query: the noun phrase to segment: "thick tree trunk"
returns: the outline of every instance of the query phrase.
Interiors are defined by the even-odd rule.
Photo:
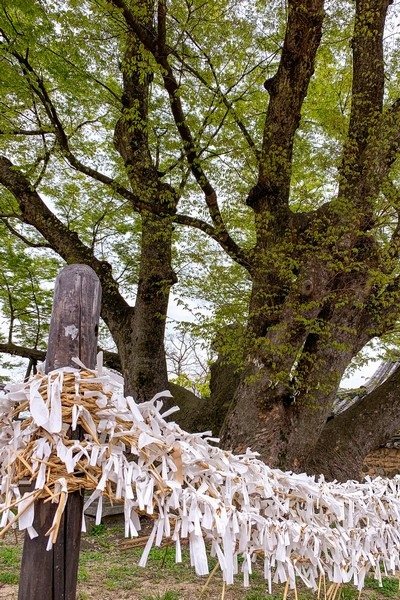
[[[255,338],[247,358],[247,364],[235,397],[232,410],[225,420],[221,435],[224,446],[242,453],[248,446],[259,452],[262,458],[271,466],[298,471],[304,470],[329,417],[343,373],[351,360],[372,336],[359,307],[369,295],[371,285],[367,275],[360,272],[348,282],[346,274],[329,275],[329,270],[324,261],[317,256],[312,259],[306,259],[300,270],[300,275],[279,304],[275,295],[276,305],[261,307],[262,293],[253,294],[252,299],[250,336]],[[306,280],[310,283],[308,295],[304,292]],[[328,283],[335,282],[335,288]],[[266,289],[264,295],[268,298]]]
[[[400,369],[398,368],[385,382],[348,409],[327,423],[312,454],[306,462],[305,467],[309,473],[323,473],[329,479],[345,480],[350,479],[359,479],[362,475],[362,466],[364,458],[370,451],[379,447],[399,431],[398,418],[400,411]]]
[[[172,225],[169,219],[146,215],[142,221],[141,261],[135,308],[128,323],[112,332],[118,347],[125,383],[125,392],[133,395],[140,401],[149,400],[154,394],[169,388],[164,345],[165,329],[169,295],[171,287],[177,280],[171,266],[171,247]]]
[[[298,126],[301,108],[312,72],[322,21],[322,3],[303,3],[301,19],[297,3],[289,3],[289,17],[279,70],[265,85],[270,94],[258,183],[249,194],[248,203],[254,209],[257,236],[252,273],[254,284],[250,307],[249,332],[252,340],[244,373],[235,398],[234,405],[223,426],[222,438],[225,445],[241,452],[250,445],[272,466],[301,470],[307,467],[335,476],[342,471],[354,476],[371,443],[360,443],[352,468],[344,468],[354,432],[359,429],[355,408],[352,422],[350,414],[342,418],[348,428],[341,438],[335,426],[326,424],[341,376],[350,360],[379,329],[373,322],[381,287],[379,280],[374,274],[391,272],[394,267],[369,231],[372,226],[376,199],[393,159],[392,142],[386,143],[391,129],[381,123],[384,91],[383,32],[389,0],[357,0],[353,41],[353,93],[348,139],[343,152],[338,200],[296,219],[289,209],[290,171],[294,134]],[[276,147],[278,143],[286,150],[279,153],[280,162],[277,170]],[[391,251],[398,256],[395,234]],[[299,28],[301,32],[301,46],[296,35]],[[291,116],[283,122],[279,117],[283,114]],[[332,449],[326,457],[327,444]],[[315,462],[311,460],[315,449]]]
[[[241,383],[237,390],[232,409],[227,416],[221,431],[221,440],[224,447],[232,450],[237,453],[244,453],[248,447],[259,452],[263,460],[271,466],[282,466],[282,460],[286,454],[287,440],[290,424],[290,416],[288,410],[278,390],[273,389],[266,373],[262,373],[253,366],[248,368],[243,375]]]

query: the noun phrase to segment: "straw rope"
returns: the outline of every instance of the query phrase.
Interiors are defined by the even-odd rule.
[[[33,465],[38,464],[46,464],[46,485],[40,492],[37,497],[41,499],[52,499],[56,483],[64,477],[69,493],[81,490],[92,491],[96,489],[102,469],[96,465],[90,465],[88,457],[83,455],[76,463],[74,473],[67,472],[66,464],[57,455],[55,442],[60,439],[66,448],[74,448],[75,442],[71,437],[72,412],[74,406],[83,406],[92,416],[96,429],[100,422],[99,411],[95,397],[85,397],[85,392],[103,392],[103,387],[101,383],[94,383],[89,380],[93,377],[93,372],[86,370],[80,370],[78,379],[75,373],[64,373],[61,396],[63,429],[59,438],[55,439],[44,428],[39,427],[31,437],[29,443],[15,455],[15,462],[9,470],[11,485],[17,485],[27,480],[31,483],[36,479],[37,471]],[[42,460],[34,456],[37,440],[45,438],[53,448],[48,459]],[[54,380],[56,376],[51,374],[49,378],[39,376],[42,382],[38,390],[47,405],[49,402],[48,394],[50,385]],[[82,416],[78,422],[84,432],[98,441],[96,432]],[[130,445],[137,442],[137,435],[130,433],[120,437],[121,441]],[[29,402],[23,402],[13,411],[12,416],[17,417],[29,408]],[[112,485],[107,485],[104,494],[110,501],[116,501],[115,492]],[[21,429],[26,430],[32,427],[34,418],[28,417],[21,423]],[[83,439],[75,453],[92,444]],[[112,395],[111,390],[105,393],[108,402]],[[132,426],[132,422],[127,422],[126,427]]]

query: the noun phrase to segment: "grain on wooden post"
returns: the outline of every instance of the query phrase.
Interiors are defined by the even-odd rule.
[[[75,600],[77,580],[83,501],[83,496],[79,491],[69,496],[62,520],[57,541],[52,550],[46,551],[48,539],[45,535],[51,525],[57,504],[39,502],[35,503],[35,514],[34,527],[39,534],[37,538],[32,539],[26,534],[24,544],[18,600]],[[98,329],[101,301],[101,287],[98,277],[90,267],[78,264],[65,267],[59,274],[56,280],[45,370],[48,372],[54,369],[67,366],[76,366],[71,359],[77,355],[88,368],[94,368],[96,363]]]

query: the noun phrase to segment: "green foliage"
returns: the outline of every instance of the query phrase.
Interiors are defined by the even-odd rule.
[[[78,582],[84,582],[88,580],[89,579],[89,575],[88,570],[81,566],[80,566],[78,570]]]
[[[108,569],[105,574],[105,585],[106,589],[113,590],[124,589],[128,590],[136,587],[135,580],[135,576],[137,569],[134,565],[130,566],[115,566]]]
[[[19,576],[13,573],[6,572],[4,573],[0,573],[0,583],[5,584],[17,584],[19,580]]]
[[[95,169],[155,205],[159,200],[161,183],[175,186],[179,213],[210,222],[203,195],[186,162],[187,142],[183,143],[171,111],[165,87],[165,68],[143,46],[135,56],[128,52],[132,39],[127,36],[123,14],[109,2],[1,0],[0,110],[0,151],[14,160],[62,223],[77,235],[95,257],[112,265],[114,279],[129,302],[134,303],[139,275],[141,220],[131,202],[117,193],[116,186],[106,185],[73,167],[50,118],[55,110],[71,152],[88,170]],[[233,240],[257,258],[253,279],[274,281],[250,317],[279,322],[278,296],[288,294],[315,258],[321,260],[332,281],[341,273],[354,280],[368,268],[368,286],[376,291],[378,313],[391,307],[397,300],[382,301],[383,292],[399,274],[398,262],[388,246],[398,220],[398,197],[384,189],[372,198],[374,217],[373,230],[361,231],[357,246],[338,243],[346,234],[335,222],[328,226],[317,212],[308,233],[292,242],[292,230],[280,244],[274,244],[274,228],[283,224],[274,220],[273,209],[255,213],[245,201],[257,179],[264,124],[270,98],[263,84],[275,76],[279,65],[287,20],[287,6],[279,0],[212,0],[170,1],[165,25],[169,64],[179,85],[174,97],[181,99],[186,126],[190,129],[196,154],[195,165],[202,166],[218,193],[221,215]],[[322,41],[296,133],[292,159],[289,204],[296,216],[320,208],[338,194],[339,174],[352,106],[351,38],[354,22],[354,4],[348,0],[327,1]],[[252,283],[248,271],[225,255],[217,243],[200,232],[175,226],[174,233],[173,266],[179,281],[174,290],[179,301],[193,312],[196,322],[185,323],[183,328],[239,366],[250,343],[246,334]],[[39,231],[22,223],[20,211],[14,197],[2,188],[0,196],[0,308],[3,325],[1,342],[44,348],[51,305],[51,288],[62,259],[51,250]],[[334,294],[308,302],[294,293],[292,328],[329,341],[337,354],[349,350],[341,338],[349,325],[335,332],[317,314],[328,306],[345,310],[351,301],[346,294]],[[386,70],[386,104],[398,96],[400,54],[397,29],[398,10],[394,6],[388,21],[384,47]],[[129,133],[140,132],[149,145],[139,162],[142,171],[126,167],[117,149],[118,128],[122,124],[128,124]],[[276,371],[277,382],[292,375],[302,346],[295,348],[293,338],[279,343],[256,342],[255,349],[278,358],[293,351],[290,367]],[[175,380],[201,394],[207,394],[207,377],[196,378],[191,371],[181,370]],[[124,77],[149,94],[128,105],[124,93]],[[368,241],[374,241],[385,259],[366,267],[364,249]],[[272,234],[265,248],[256,247],[256,218]],[[128,4],[135,18],[145,20],[147,3],[131,0]],[[338,213],[347,215],[349,199],[344,197],[337,206]],[[399,182],[399,164],[393,161],[391,179]],[[152,186],[154,171],[158,172],[158,185]],[[353,305],[362,311],[364,298]],[[139,152],[134,142],[129,151]],[[143,116],[144,103],[149,114]],[[163,200],[168,205],[167,191]]]
[[[10,566],[15,566],[19,564],[20,556],[20,549],[17,547],[3,546],[5,547],[0,547],[0,559],[3,565]]]
[[[345,585],[341,587],[340,593],[339,600],[356,600],[357,597],[358,599],[359,594],[358,590],[356,590],[353,586],[347,585]]]

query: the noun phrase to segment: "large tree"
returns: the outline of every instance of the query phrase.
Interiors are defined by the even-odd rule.
[[[1,141],[4,151],[0,158],[1,214],[3,231],[16,237],[8,254],[26,256],[25,245],[40,257],[44,245],[65,261],[89,264],[99,275],[103,288],[102,316],[116,344],[128,390],[142,399],[167,386],[164,340],[168,298],[177,277],[192,290],[196,273],[214,277],[213,289],[203,286],[215,300],[228,278],[234,278],[243,310],[240,327],[227,328],[240,340],[241,379],[222,429],[223,444],[239,452],[251,445],[272,465],[325,472],[333,477],[357,476],[364,454],[400,428],[400,396],[383,388],[342,416],[327,422],[340,381],[348,364],[371,339],[393,330],[399,316],[399,203],[397,155],[400,143],[400,93],[396,71],[399,55],[394,15],[389,0],[326,2],[322,0],[252,1],[222,0],[125,0],[49,1],[1,0]],[[18,321],[9,283],[11,267],[4,276],[8,314]],[[379,413],[379,422],[365,435],[367,418]],[[2,348],[18,352],[11,337]],[[195,273],[185,279],[188,262]],[[219,260],[218,270],[204,261]],[[397,390],[395,375],[389,390]]]

